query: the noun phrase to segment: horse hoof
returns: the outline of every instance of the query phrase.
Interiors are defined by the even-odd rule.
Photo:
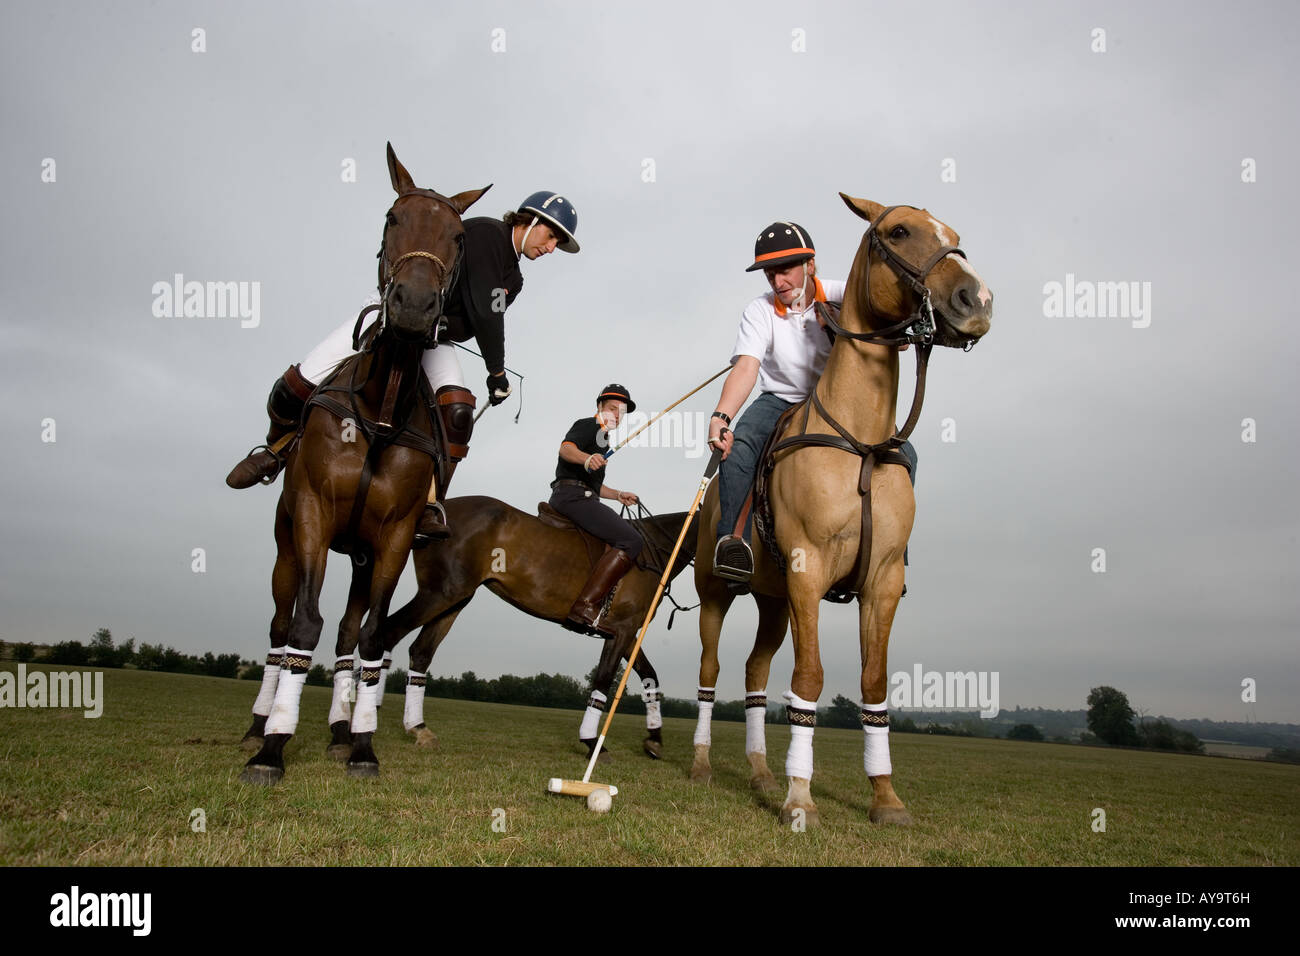
[[[811,807],[787,806],[782,807],[780,813],[780,820],[783,825],[790,826],[800,823],[806,829],[819,826],[820,822],[819,813],[815,806]]]
[[[338,761],[345,761],[351,754],[352,744],[340,743],[328,745],[326,752],[331,759]]]
[[[706,766],[704,767],[693,766],[691,770],[689,779],[692,783],[705,784],[711,783],[712,774],[711,767]]]
[[[355,778],[377,778],[379,775],[379,765],[375,762],[358,762],[356,763],[348,763],[346,770],[348,776]]]
[[[240,743],[241,750],[245,752],[255,753],[261,750],[264,744],[264,738],[259,736],[245,736]]]
[[[597,763],[602,764],[607,764],[612,762],[614,758],[608,750],[602,747],[599,755],[597,759]]]
[[[880,807],[869,810],[869,820],[874,824],[890,824],[898,826],[908,826],[912,825],[912,819],[906,809],[902,807]]]
[[[438,745],[438,739],[436,735],[426,727],[423,726],[411,731],[415,739],[414,742],[417,747],[427,749],[435,749]]]
[[[283,779],[285,772],[283,768],[261,765],[251,765],[244,768],[239,777],[241,783],[260,786],[272,786],[278,783]]]
[[[643,743],[643,748],[645,753],[652,758],[657,760],[662,758],[662,743],[652,738],[646,738]]]
[[[754,790],[761,793],[766,793],[775,791],[779,789],[779,785],[775,777],[770,773],[767,774],[755,776],[750,779],[750,787]]]

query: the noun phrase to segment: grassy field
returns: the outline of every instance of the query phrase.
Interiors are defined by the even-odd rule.
[[[400,728],[401,697],[387,696],[376,741],[383,772],[378,781],[354,781],[324,754],[329,693],[325,688],[305,688],[299,732],[287,749],[288,776],[274,789],[249,788],[236,781],[246,755],[238,750],[257,684],[201,677],[105,670],[105,711],[99,720],[68,710],[0,709],[0,864],[51,865],[555,864],[858,865],[1295,865],[1300,862],[1300,767],[1189,756],[964,738],[893,735],[894,784],[916,820],[910,829],[884,829],[868,824],[869,786],[863,773],[860,732],[819,728],[813,789],[824,822],[818,829],[796,834],[776,821],[781,795],[759,796],[748,790],[743,723],[714,723],[714,783],[702,787],[688,782],[693,721],[666,719],[664,760],[657,762],[641,755],[642,717],[617,717],[611,733],[612,763],[599,765],[595,777],[621,788],[609,815],[593,815],[580,800],[544,794],[549,776],[581,777],[585,764],[576,736],[578,712],[428,699],[425,714],[441,740],[436,751],[417,750]],[[769,726],[770,764],[781,775],[788,730]],[[1092,831],[1092,810],[1106,811],[1106,832]],[[207,832],[192,832],[191,812],[202,808]],[[492,831],[496,810],[504,811],[506,832]]]

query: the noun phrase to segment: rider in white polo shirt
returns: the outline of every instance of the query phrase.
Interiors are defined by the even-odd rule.
[[[816,315],[814,301],[824,301],[838,305],[843,301],[845,281],[817,278],[814,245],[805,229],[792,222],[776,222],[763,229],[755,243],[754,261],[745,271],[762,270],[772,290],[750,302],[743,312],[731,360],[732,366],[710,424],[710,444],[722,447],[723,459],[719,471],[721,513],[713,564],[715,574],[735,582],[734,590],[745,592],[754,566],[751,545],[752,514],[746,512],[742,528],[738,528],[744,504],[752,486],[760,453],[783,411],[809,396],[823,372],[833,340]],[[730,430],[731,421],[757,384],[760,394]],[[912,462],[914,481],[916,454],[909,441],[901,447]]]

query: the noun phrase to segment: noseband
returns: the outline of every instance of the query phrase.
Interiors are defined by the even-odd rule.
[[[827,309],[821,313],[827,324],[836,334],[855,340],[885,345],[900,345],[905,344],[932,345],[936,327],[930,291],[925,281],[931,271],[947,256],[954,254],[967,258],[963,250],[955,246],[941,246],[919,269],[887,246],[880,236],[879,227],[887,215],[896,209],[917,207],[896,205],[885,208],[869,225],[866,232],[869,245],[864,295],[868,312],[871,306],[870,289],[870,253],[874,253],[891,268],[900,279],[905,279],[918,299],[917,307],[905,319],[880,329],[863,332],[852,332],[842,328]],[[967,352],[973,347],[974,339],[964,347]]]

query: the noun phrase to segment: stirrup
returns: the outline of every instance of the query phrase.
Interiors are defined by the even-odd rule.
[[[418,549],[426,546],[434,541],[450,539],[451,535],[446,511],[441,500],[434,502],[426,502],[425,511],[434,511],[440,516],[442,530],[441,534],[433,533],[421,533],[417,531],[413,539],[413,547]],[[424,512],[421,513],[421,522],[424,518]]]
[[[713,569],[714,575],[727,580],[747,585],[752,575],[754,567],[753,553],[748,544],[743,538],[729,536],[720,539],[715,546]],[[736,542],[742,550],[748,567],[724,563],[720,561],[719,557],[724,545]]]

